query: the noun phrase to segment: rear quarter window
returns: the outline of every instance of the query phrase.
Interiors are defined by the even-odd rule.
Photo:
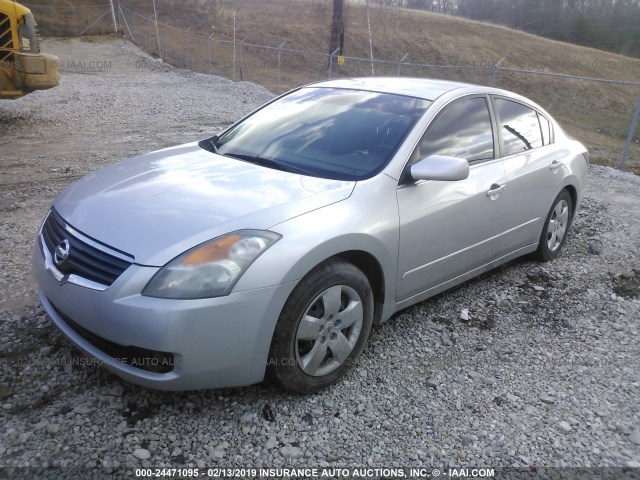
[[[542,135],[543,141],[543,145],[549,145],[551,142],[551,126],[549,120],[542,114],[538,113],[538,118],[539,118]]]

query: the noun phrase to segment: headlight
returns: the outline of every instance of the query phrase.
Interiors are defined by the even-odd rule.
[[[228,295],[241,276],[260,255],[282,237],[278,234],[269,231],[253,230],[243,230],[219,237],[191,249],[172,260],[155,274],[141,293],[146,296],[176,299],[192,299],[216,297]]]

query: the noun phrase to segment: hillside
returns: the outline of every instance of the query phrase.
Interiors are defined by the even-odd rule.
[[[409,54],[401,69],[402,75],[447,78],[485,84],[490,80],[490,70],[423,68],[415,64],[479,66],[488,68],[504,58],[501,67],[552,72],[617,80],[640,81],[640,60],[551,40],[503,27],[433,13],[372,5],[369,10],[374,58],[394,62]],[[181,2],[157,0],[161,56],[179,66],[186,66],[183,32],[164,27],[162,23],[179,28],[191,27],[188,68],[255,82],[275,91],[277,81],[276,52],[245,46],[242,50],[244,69],[239,68],[239,46],[235,50],[236,61],[234,70],[233,21],[235,11],[236,39],[251,44],[277,46],[286,41],[285,47],[324,54],[327,50],[332,1],[325,0],[185,0]],[[596,161],[615,166],[619,162],[635,104],[640,95],[640,86],[625,86],[514,73],[498,72],[496,86],[521,93],[540,103],[559,119],[573,135],[588,144]],[[327,57],[284,52],[281,58],[280,90],[327,77]],[[366,10],[364,5],[348,3],[344,53],[348,57],[369,58],[369,47]],[[135,30],[137,43],[158,55],[154,26],[138,17],[135,21],[130,15],[128,22]],[[371,75],[371,63],[347,58],[344,65],[334,69],[334,76]],[[33,9],[46,35],[48,26],[55,35],[69,18],[56,18],[55,9]],[[139,0],[122,0],[121,4],[148,16],[153,16],[151,2]],[[640,132],[635,137],[630,163],[640,166]],[[375,66],[376,75],[396,75],[396,63]],[[209,69],[207,36],[213,34],[212,65]],[[62,5],[70,3],[54,0]]]

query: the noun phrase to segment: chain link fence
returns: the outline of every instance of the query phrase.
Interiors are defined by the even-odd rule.
[[[140,13],[116,0],[112,3],[60,6],[25,4],[33,10],[44,36],[72,36],[120,33],[149,53],[177,67],[260,84],[277,94],[299,85],[331,78],[362,76],[407,76],[453,80],[507,89],[529,97],[543,106],[563,124],[567,130],[588,146],[592,158],[599,163],[628,169],[640,174],[640,134],[635,134],[640,104],[640,81],[623,81],[606,78],[583,77],[551,72],[500,67],[503,60],[497,59],[496,65],[431,65],[410,62],[411,52],[400,54],[396,60],[386,60],[333,55],[288,48],[286,42],[273,46],[252,44],[244,38],[222,39],[204,35],[189,28],[178,28]],[[603,67],[611,77],[616,71],[631,70],[640,74],[640,60],[630,58]]]

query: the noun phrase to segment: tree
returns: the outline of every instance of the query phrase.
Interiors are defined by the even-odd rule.
[[[567,41],[630,55],[640,56],[640,0],[456,0],[455,7],[448,12],[473,19],[501,24],[563,41]],[[444,0],[432,0],[432,4],[437,7],[442,4]]]
[[[344,37],[345,33],[344,10],[344,0],[333,0],[333,11],[331,31],[329,54],[331,54],[338,49],[339,56],[344,54]]]

